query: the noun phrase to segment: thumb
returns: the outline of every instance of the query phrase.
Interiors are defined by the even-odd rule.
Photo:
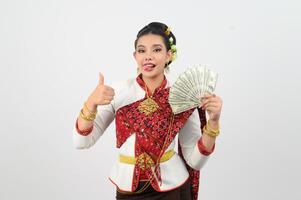
[[[104,77],[100,71],[99,74],[99,85],[104,85]]]

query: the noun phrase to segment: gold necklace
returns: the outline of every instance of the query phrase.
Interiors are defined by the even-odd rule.
[[[148,95],[148,91],[145,83],[145,89],[147,97],[147,99],[146,99],[139,104],[138,109],[140,112],[141,113],[145,113],[143,114],[149,115],[158,110],[159,106],[152,98],[152,94],[151,96]]]

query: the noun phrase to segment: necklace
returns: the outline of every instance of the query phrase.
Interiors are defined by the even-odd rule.
[[[147,97],[146,99],[139,104],[138,109],[140,112],[141,113],[145,113],[143,114],[149,115],[156,111],[159,107],[159,105],[152,99],[152,95],[150,96],[149,97],[148,91],[145,83],[145,89]]]

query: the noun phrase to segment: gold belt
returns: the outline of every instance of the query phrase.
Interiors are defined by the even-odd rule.
[[[153,160],[151,156],[146,153],[143,153],[138,156],[139,157],[134,157],[122,155],[119,155],[119,161],[122,163],[131,164],[135,165],[136,164],[143,170],[148,169],[153,166],[155,165],[155,161]],[[170,150],[165,153],[164,153],[160,159],[160,163],[167,161],[175,154],[174,150]]]

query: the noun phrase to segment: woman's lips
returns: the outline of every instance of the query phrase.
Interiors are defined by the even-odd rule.
[[[146,65],[142,65],[144,66],[142,67],[144,71],[152,71],[155,67],[155,65],[153,64],[144,64]]]

